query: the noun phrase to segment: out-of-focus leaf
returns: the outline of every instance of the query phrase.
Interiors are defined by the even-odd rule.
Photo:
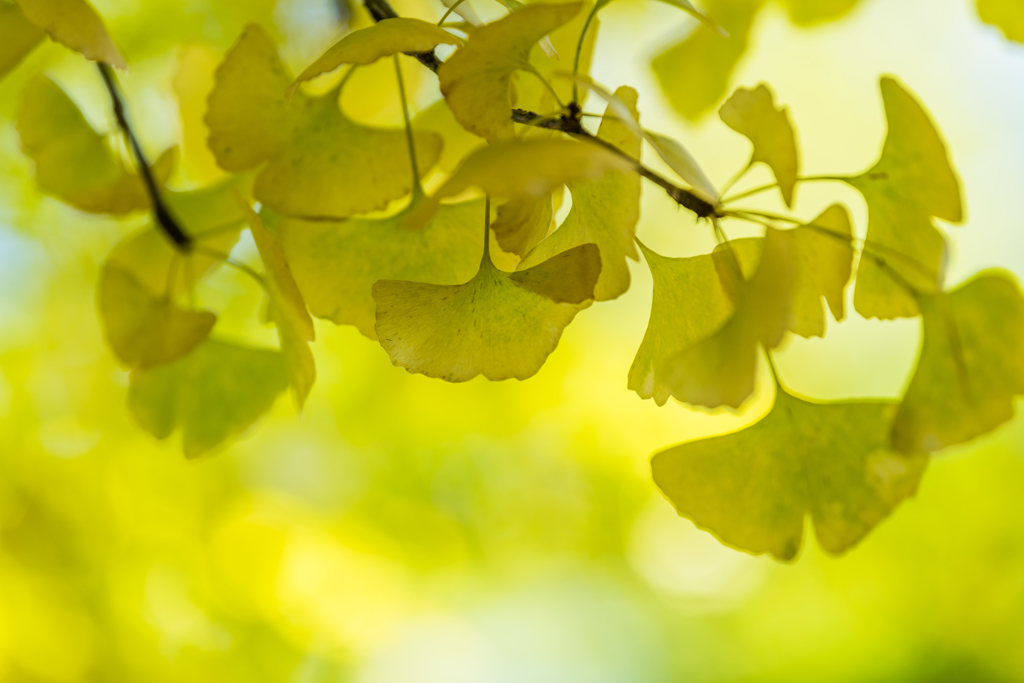
[[[959,181],[950,163],[944,143],[925,110],[905,88],[891,77],[881,79],[881,88],[888,124],[888,134],[879,161],[869,171],[846,181],[862,193],[868,205],[869,222],[864,255],[860,260],[856,281],[854,302],[856,310],[865,317],[887,319],[916,316],[919,311],[915,292],[930,294],[942,288],[945,240],[933,222],[932,216],[955,223],[962,220],[963,214]]]
[[[902,452],[933,451],[964,442],[991,431],[1014,416],[1014,399],[1024,393],[1024,297],[1014,279],[1007,273],[990,271],[977,276],[951,292],[921,297],[923,321],[923,343],[917,368],[898,411],[893,429],[893,445]]]
[[[513,273],[499,272],[486,252],[476,275],[466,284],[450,286],[388,280],[378,281],[373,287],[373,297],[376,303],[376,331],[379,340],[394,364],[413,372],[453,382],[467,381],[481,374],[490,380],[525,379],[535,375],[557,344],[564,329],[592,297],[602,264],[597,247],[588,243],[563,253],[536,267]]]
[[[634,239],[640,208],[640,176],[632,172],[608,171],[600,180],[569,182],[569,188],[573,201],[570,211],[561,225],[549,236],[529,252],[517,268],[524,269],[540,264],[557,254],[582,244],[592,243],[597,245],[601,253],[602,271],[594,292],[596,301],[614,300],[629,288],[630,276],[626,258],[638,259]],[[616,146],[632,158],[639,158],[642,141],[633,129],[619,120],[609,105],[598,132],[598,138]],[[629,108],[631,120],[640,117],[636,109],[637,93],[631,87],[621,87],[614,95]]]
[[[687,0],[660,0],[664,3],[678,8],[689,14],[698,20],[706,26],[717,32],[721,35],[725,32],[710,19]],[[598,0],[598,9],[602,8],[610,4],[614,0]]]
[[[406,195],[412,188],[412,171],[405,131],[367,127],[352,121],[339,109],[336,90],[322,98],[310,98],[299,92],[289,102],[284,95],[291,81],[268,35],[258,25],[249,25],[218,70],[206,120],[211,132],[209,143],[219,163],[225,170],[240,171],[268,162],[257,175],[253,193],[258,200],[278,212],[290,215],[341,218],[386,207],[388,202]],[[417,161],[422,172],[430,168],[439,157],[443,140],[427,130],[414,133]]]
[[[457,50],[441,67],[438,72],[440,87],[456,119],[468,130],[490,140],[511,139],[515,133],[510,114],[512,104],[510,95],[511,77],[518,70],[530,70],[530,50],[539,40],[574,17],[583,6],[579,1],[561,4],[541,4],[531,5],[512,13],[508,16],[474,31],[464,47]]]
[[[787,108],[776,108],[772,92],[763,84],[752,90],[740,88],[723,104],[719,111],[721,118],[729,127],[750,139],[753,145],[751,163],[762,162],[771,168],[777,180],[787,206],[793,206],[793,194],[799,173],[799,154],[794,131]]]
[[[109,140],[92,129],[79,109],[57,84],[43,76],[37,76],[27,85],[17,119],[17,127],[24,153],[35,162],[36,181],[41,189],[84,211],[95,213],[122,214],[150,208],[150,202],[141,178],[128,169],[112,147]],[[176,159],[176,151],[172,148],[155,161],[152,169],[157,182],[162,184],[170,174]]]
[[[166,439],[176,428],[181,427],[184,454],[188,458],[195,458],[211,450],[230,438],[240,435],[257,421],[272,405],[277,396],[289,385],[287,365],[283,355],[276,351],[249,348],[209,339],[187,356],[173,363],[131,373],[128,400],[129,408],[142,427],[159,439]]]
[[[48,33],[52,39],[96,62],[103,62],[122,70],[127,69],[127,64],[110,37],[100,17],[92,6],[85,0],[16,0],[27,19]]]
[[[347,34],[337,42],[300,74],[288,88],[287,96],[291,97],[300,84],[322,74],[332,71],[345,64],[364,65],[370,64],[383,57],[401,53],[431,52],[438,44],[461,45],[460,39],[434,24],[413,18],[395,18],[385,20]]]
[[[442,98],[420,112],[413,118],[412,123],[414,129],[435,132],[443,138],[444,143],[440,157],[437,164],[438,169],[449,174],[454,171],[466,155],[476,148],[486,144],[482,138],[468,131],[460,125],[454,117],[446,101]]]
[[[222,53],[204,44],[192,44],[184,47],[178,52],[176,70],[171,84],[177,101],[181,129],[182,169],[184,176],[192,182],[203,185],[221,180],[225,175],[225,171],[219,167],[207,144],[209,130],[204,120],[207,106],[207,99],[215,84],[214,74],[223,57]]]
[[[32,51],[45,36],[45,32],[26,18],[17,4],[0,2],[0,77],[2,77],[16,66],[26,55]]]
[[[463,18],[466,22],[472,26],[479,26],[484,24],[471,4],[470,0],[463,0],[459,3],[458,0],[441,0],[443,5],[448,8],[455,6],[453,13]]]
[[[1017,42],[1024,43],[1024,4],[1015,0],[976,0],[978,14],[982,21],[998,27],[1008,39]]]
[[[797,25],[805,26],[839,19],[846,15],[858,4],[859,0],[782,0],[781,4],[787,8],[789,15],[790,21]]]
[[[654,480],[680,513],[730,545],[755,554],[768,553],[781,560],[793,560],[801,545],[805,517],[811,516],[818,541],[827,552],[839,554],[855,545],[902,501],[914,494],[929,459],[923,453],[907,456],[888,451],[889,431],[895,404],[886,402],[813,403],[779,390],[771,413],[753,426],[735,433],[680,445],[654,455],[652,465]]]

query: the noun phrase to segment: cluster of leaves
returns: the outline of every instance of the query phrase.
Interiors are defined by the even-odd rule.
[[[300,408],[315,382],[313,314],[378,340],[396,366],[448,381],[526,379],[537,373],[575,316],[590,305],[622,296],[630,286],[629,260],[644,256],[655,282],[650,324],[629,373],[628,388],[662,406],[672,397],[691,406],[740,408],[754,392],[758,361],[790,335],[824,337],[827,309],[841,322],[850,281],[858,314],[879,319],[921,317],[924,334],[918,366],[902,401],[815,402],[789,393],[776,376],[776,404],[763,420],[741,432],[677,446],[653,457],[654,480],[681,513],[735,547],[784,559],[796,556],[809,515],[822,547],[837,554],[850,547],[915,490],[932,453],[988,432],[1012,416],[1014,398],[1024,392],[1024,297],[1011,275],[989,271],[951,290],[945,286],[946,240],[935,219],[958,223],[963,215],[959,183],[940,135],[916,98],[893,77],[880,81],[889,132],[876,165],[860,174],[802,178],[797,137],[789,115],[766,85],[735,91],[719,110],[722,122],[751,141],[752,155],[737,177],[759,162],[777,178],[771,186],[724,198],[681,143],[641,127],[637,93],[626,85],[611,93],[587,76],[600,11],[610,0],[507,6],[507,16],[484,25],[465,0],[450,5],[465,20],[452,26],[399,17],[381,0],[366,3],[377,23],[348,33],[296,78],[289,74],[267,32],[253,24],[244,31],[217,70],[206,113],[210,150],[229,177],[215,185],[182,192],[164,187],[177,158],[171,149],[150,166],[134,138],[108,65],[124,66],[99,19],[84,0],[21,0],[0,5],[0,34],[13,35],[21,25],[33,27],[13,50],[29,51],[43,32],[100,63],[131,158],[117,137],[97,133],[58,84],[40,75],[27,87],[17,123],[24,151],[35,163],[39,188],[84,211],[118,215],[150,209],[151,224],[117,244],[101,270],[97,303],[108,343],[130,375],[129,407],[142,426],[160,439],[180,428],[186,456],[196,457],[249,428],[290,385]],[[279,330],[280,350],[250,348],[211,336],[218,317],[192,303],[196,282],[223,264],[244,270],[266,291],[266,317]],[[714,22],[685,0],[668,0],[704,25],[653,63],[656,73],[694,91],[691,73],[698,48],[736,56],[761,1],[721,0],[709,4]],[[654,252],[636,238],[642,178],[650,181],[709,225],[720,243],[712,253],[674,259]],[[355,68],[394,58],[406,128],[376,128],[354,121],[338,106],[342,91]],[[861,192],[870,211],[865,239],[856,238],[847,210],[837,203],[810,221],[743,208],[744,198],[777,187],[791,209],[799,182],[843,182]],[[401,54],[436,71],[443,100],[411,119],[402,85]],[[845,13],[855,2],[788,1],[799,20]],[[246,224],[262,260],[263,274],[228,257]],[[582,92],[608,103],[595,134],[582,126]],[[729,241],[723,224],[736,220],[763,226],[765,236]],[[313,95],[300,85],[346,66],[349,71],[323,95]],[[645,142],[679,178],[667,179],[641,164]],[[553,220],[567,187],[572,207],[560,225]],[[576,50],[571,74],[555,57]],[[697,84],[723,75],[716,66],[697,78]],[[443,62],[434,53],[439,44],[455,48]],[[979,2],[989,19],[1002,5]],[[9,69],[20,57],[12,52],[0,60]]]

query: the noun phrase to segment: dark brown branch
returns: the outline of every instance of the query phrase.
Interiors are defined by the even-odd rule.
[[[366,8],[370,13],[375,22],[379,22],[388,19],[397,18],[399,16],[386,0],[364,0],[364,4]],[[416,59],[432,71],[436,73],[441,64],[440,60],[436,56],[433,50],[427,52],[407,53],[403,53]]]
[[[110,65],[97,63],[98,67],[111,99],[115,116],[122,131],[128,142],[151,203],[154,217],[158,225],[179,248],[188,251],[192,245],[192,240],[179,226],[160,197],[159,188],[154,178],[149,164],[127,120],[123,103],[114,80]]]

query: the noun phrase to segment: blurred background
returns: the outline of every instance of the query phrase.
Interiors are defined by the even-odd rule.
[[[581,313],[539,375],[525,382],[447,384],[393,368],[382,349],[350,327],[317,324],[319,380],[301,416],[286,398],[250,434],[214,456],[186,462],[175,439],[158,443],[134,424],[124,405],[127,378],[104,345],[93,302],[98,265],[118,239],[146,222],[86,215],[39,193],[13,124],[23,88],[41,70],[69,91],[98,130],[114,129],[94,66],[48,41],[0,83],[0,680],[23,682],[120,681],[252,681],[394,683],[631,683],[727,681],[1024,682],[1024,424],[1019,419],[983,439],[937,456],[918,494],[842,559],[825,556],[809,535],[797,561],[788,565],[734,551],[677,516],[650,481],[649,457],[663,447],[748,425],[766,412],[772,400],[767,383],[741,414],[706,414],[671,403],[662,409],[626,390],[626,374],[647,325],[652,287],[646,265],[634,262],[631,292]],[[876,160],[886,130],[877,79],[894,73],[922,99],[943,131],[964,184],[969,219],[953,229],[953,283],[989,266],[1024,274],[1020,187],[1024,177],[1024,48],[979,21],[972,0],[862,0],[840,21],[796,26],[782,6],[769,2],[759,14],[729,87],[769,82],[797,124],[807,174],[860,172]],[[94,0],[133,69],[121,78],[143,141],[150,153],[180,143],[185,156],[171,186],[194,187],[218,178],[200,121],[213,70],[247,21],[258,21],[278,38],[289,67],[300,70],[344,30],[344,15],[331,0]],[[674,112],[650,69],[651,58],[695,29],[695,21],[670,6],[645,0],[619,0],[603,11],[593,75],[608,86],[634,85],[647,127],[682,138],[719,185],[747,162],[750,145],[711,114],[693,122]],[[854,315],[822,341],[791,340],[778,359],[787,385],[816,398],[897,397],[907,382],[919,343],[918,321],[865,322]],[[244,276],[223,268],[205,284],[200,304],[222,312],[221,334],[273,346],[276,333],[259,325],[260,293]],[[712,235],[648,185],[638,234],[654,250],[678,257],[710,250]],[[397,124],[393,68],[362,69],[346,91],[345,108],[360,120]],[[848,204],[863,232],[866,210],[855,192],[821,183],[800,188],[797,214],[808,219],[836,198]],[[414,103],[421,109],[439,97],[433,75],[406,59]],[[445,9],[435,1],[396,1],[401,14],[436,20]],[[503,11],[490,0],[473,0],[484,17]],[[740,185],[751,188],[769,178],[760,168]],[[243,240],[235,257],[254,260],[254,245]]]

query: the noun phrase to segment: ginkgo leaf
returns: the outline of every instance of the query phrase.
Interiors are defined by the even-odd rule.
[[[720,118],[732,129],[750,139],[753,145],[753,153],[750,163],[763,162],[771,168],[777,180],[787,206],[793,207],[793,195],[799,173],[799,157],[794,129],[787,108],[776,108],[772,92],[762,83],[754,90],[739,88],[719,109]]]
[[[863,317],[887,319],[916,316],[919,311],[915,292],[934,294],[942,285],[945,240],[933,222],[932,216],[954,223],[961,221],[963,214],[959,181],[950,163],[944,143],[925,111],[912,95],[894,79],[886,77],[880,81],[888,125],[888,135],[879,161],[864,174],[846,180],[862,193],[868,205],[869,222],[864,254],[860,261],[856,281],[854,303],[856,309]]]
[[[443,5],[451,10],[454,6],[453,12],[464,19],[467,23],[475,27],[484,24],[471,4],[469,0],[441,0]]]
[[[984,22],[998,27],[1009,40],[1024,43],[1024,5],[1016,0],[976,0],[977,10],[980,19]]]
[[[554,209],[551,194],[536,198],[530,197],[511,200],[498,207],[496,219],[492,225],[496,239],[503,250],[523,257],[547,236],[552,226]]]
[[[44,31],[27,19],[16,4],[0,2],[0,78],[5,75],[39,44],[45,35]]]
[[[584,76],[589,75],[597,41],[601,29],[599,16],[591,16],[592,0],[584,0],[583,8],[574,17],[551,32],[539,44],[541,49],[532,51],[530,55],[531,71],[519,71],[512,76],[514,106],[536,112],[554,112],[561,109],[561,103],[571,101],[574,94],[573,83],[558,75],[577,66],[576,55],[579,49],[578,74]],[[589,26],[580,46],[580,37],[589,16]]]
[[[713,334],[667,359],[657,373],[663,375],[672,395],[685,403],[713,408],[724,406],[738,408],[753,393],[758,351],[761,346],[769,350],[780,343],[789,324],[796,257],[791,242],[782,232],[769,228],[764,239],[763,252],[756,271],[736,292],[734,309],[729,319]],[[736,267],[732,252],[726,249],[713,256],[720,271],[723,263]]]
[[[308,312],[302,295],[293,277],[291,269],[277,237],[267,231],[261,219],[240,196],[239,203],[243,209],[266,272],[265,280],[270,300],[269,315],[277,327],[282,351],[289,371],[289,376],[299,407],[303,406],[316,379],[315,361],[308,344],[315,339],[313,322]]]
[[[531,70],[530,51],[537,42],[576,15],[583,5],[579,1],[560,4],[536,4],[527,6],[497,21],[475,30],[464,47],[457,50],[443,64],[438,71],[440,87],[456,119],[468,130],[490,140],[511,139],[515,133],[510,114],[512,106],[510,92],[512,74],[519,70]]]
[[[16,0],[24,15],[34,24],[48,33],[52,39],[96,62],[103,62],[122,70],[127,69],[127,64],[110,37],[100,17],[92,6],[85,0]]]
[[[681,9],[721,35],[728,35],[719,27],[710,19],[687,0],[660,0],[664,3]],[[598,8],[601,9],[615,0],[598,0]]]
[[[249,348],[209,339],[187,356],[173,363],[131,372],[128,399],[129,409],[143,428],[159,439],[166,439],[176,428],[181,427],[184,454],[188,458],[195,458],[218,446],[227,439],[240,435],[255,423],[273,404],[277,396],[289,386],[285,357],[277,351]]]
[[[98,307],[107,342],[121,361],[130,368],[145,368],[171,362],[187,354],[208,336],[216,321],[216,316],[208,311],[189,311],[181,309],[166,297],[158,298],[148,291],[127,271],[115,264],[107,263],[101,271],[98,292]]]
[[[437,209],[442,199],[456,196],[473,187],[478,187],[493,198],[508,199],[540,198],[569,182],[600,179],[607,171],[631,171],[635,169],[634,162],[596,144],[563,139],[538,139],[497,143],[478,150],[466,158],[453,175],[430,197],[421,203],[407,216],[406,228],[417,229],[426,224]]]
[[[482,248],[479,226],[485,209],[482,199],[457,204],[443,205],[429,223],[420,231],[410,231],[401,227],[406,211],[384,218],[353,218],[346,221],[311,221],[282,217],[274,226],[299,287],[313,315],[341,324],[353,325],[365,336],[375,340],[375,303],[370,291],[377,280],[404,280],[440,285],[454,285],[466,282],[476,271],[480,262]]]
[[[339,109],[336,90],[321,98],[310,98],[299,92],[289,102],[284,95],[291,81],[269,36],[258,25],[249,25],[217,71],[215,88],[210,96],[206,121],[211,132],[209,145],[223,169],[239,172],[268,162],[258,173],[253,191],[256,199],[276,211],[290,215],[341,218],[382,208],[411,191],[413,178],[406,135],[403,130],[366,127],[351,120]],[[417,160],[421,171],[428,169],[438,160],[443,140],[427,130],[414,133]]]
[[[1024,393],[1024,297],[1014,279],[1007,273],[990,271],[980,274],[951,292],[921,297],[923,321],[923,343],[917,368],[898,411],[893,429],[893,445],[902,452],[933,451],[964,442],[990,431],[1014,416],[1014,399]]]
[[[457,122],[446,101],[443,98],[419,112],[412,120],[413,129],[431,131],[441,136],[444,142],[440,158],[436,168],[450,175],[467,155],[473,150],[486,144],[482,138],[468,131]]]
[[[569,189],[572,196],[572,206],[561,226],[528,253],[516,269],[525,269],[539,264],[562,252],[582,244],[592,243],[597,245],[601,253],[602,271],[594,292],[596,301],[614,300],[629,288],[630,276],[626,258],[639,259],[633,240],[640,210],[640,177],[633,172],[610,171],[598,180],[570,182]],[[631,158],[639,158],[642,139],[628,126],[619,120],[608,106],[596,137],[619,148]],[[636,119],[639,115],[636,109],[637,93],[630,87],[620,87],[614,95],[630,109],[630,117]]]
[[[35,162],[35,177],[40,189],[57,197],[77,208],[92,213],[122,214],[150,208],[150,201],[141,177],[128,169],[112,147],[109,139],[93,130],[79,109],[57,84],[43,76],[36,76],[26,87],[17,119],[17,127],[24,153]],[[166,181],[175,164],[176,153],[172,148],[154,162],[152,170],[156,181],[161,184]]]
[[[709,15],[728,33],[728,38],[706,30],[695,31],[681,41],[663,51],[652,60],[652,67],[660,86],[673,108],[690,120],[696,120],[708,112],[726,94],[732,73],[747,48],[751,27],[756,14],[765,0],[716,0],[706,4]]]
[[[376,303],[376,330],[379,341],[393,363],[412,372],[453,382],[467,381],[479,375],[495,381],[513,378],[522,380],[535,375],[557,344],[564,329],[592,296],[602,266],[597,247],[589,243],[565,252],[536,267],[513,273],[500,272],[492,263],[486,251],[476,275],[465,284],[449,286],[390,280],[379,280],[373,287],[373,297]]]
[[[850,549],[905,499],[914,495],[929,458],[922,454],[907,456],[888,451],[890,426],[895,404],[884,402],[814,403],[779,390],[770,414],[751,427],[735,433],[683,444],[656,454],[652,461],[653,479],[679,512],[729,545],[755,554],[768,553],[780,560],[793,560],[801,545],[805,517],[811,517],[819,544],[827,551],[836,555]]]
[[[782,0],[782,4],[788,9],[790,21],[797,25],[804,26],[836,20],[846,15],[858,4],[859,0]]]
[[[298,76],[288,89],[287,96],[291,97],[299,84],[322,74],[332,71],[345,64],[368,65],[381,58],[401,53],[415,53],[432,51],[438,44],[461,45],[462,40],[434,24],[413,18],[393,18],[381,21],[365,28],[348,33]]]

